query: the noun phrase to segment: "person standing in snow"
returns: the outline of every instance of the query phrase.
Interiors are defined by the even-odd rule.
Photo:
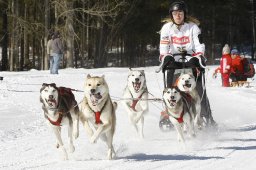
[[[230,53],[230,49],[228,45],[229,44],[225,44],[225,46],[223,48],[222,53],[222,57],[220,61],[220,66],[216,69],[214,74],[216,75],[219,71],[221,73],[222,81],[222,86],[225,87],[230,87],[230,83],[229,80],[231,71],[232,59]]]
[[[47,43],[47,53],[49,60],[50,65],[49,70],[50,70],[50,74],[53,74],[53,60],[52,47],[52,43],[54,38],[54,34],[52,34],[54,33],[50,34],[50,38]]]
[[[169,11],[170,19],[167,20],[168,22],[164,24],[160,32],[160,47],[159,45],[160,53],[159,59],[161,62],[163,74],[167,73],[166,86],[170,87],[174,84],[175,80],[175,69],[192,68],[197,83],[196,87],[198,92],[202,99],[201,106],[201,115],[208,121],[206,122],[215,123],[212,117],[212,113],[210,108],[210,104],[206,93],[204,71],[205,73],[205,64],[206,60],[204,56],[205,50],[205,44],[201,43],[199,37],[201,32],[198,26],[200,22],[196,19],[188,16],[188,11],[187,6],[184,1],[175,1],[170,5]],[[176,54],[186,53],[186,60],[185,64],[181,62],[180,58],[177,58]]]
[[[52,74],[58,74],[58,72],[60,61],[62,57],[64,50],[64,48],[62,42],[60,38],[60,35],[58,31],[54,33],[53,41],[52,41],[51,45],[53,60],[52,70]]]

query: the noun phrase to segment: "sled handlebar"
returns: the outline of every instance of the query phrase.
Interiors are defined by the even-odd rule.
[[[157,73],[158,73],[162,70],[164,63],[164,59],[166,56],[170,56],[174,58],[177,56],[182,56],[182,62],[184,62],[186,58],[186,56],[191,56],[193,55],[186,52],[182,52],[182,53],[168,54],[163,56],[163,57],[160,64],[156,70],[154,71]]]

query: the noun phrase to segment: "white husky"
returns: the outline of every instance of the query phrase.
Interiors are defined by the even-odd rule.
[[[144,136],[143,132],[144,122],[144,115],[148,110],[148,100],[147,102],[148,96],[148,92],[146,84],[146,80],[144,70],[132,70],[130,69],[127,81],[127,85],[124,91],[123,95],[124,101],[122,102],[129,117],[130,121],[135,128],[140,137],[143,138]]]
[[[182,98],[181,94],[178,90],[177,88],[172,87],[170,88],[166,88],[163,92],[163,99],[166,106],[167,111],[170,120],[174,126],[178,134],[178,141],[181,141],[184,145],[185,143],[183,131],[183,125],[186,124],[188,131],[191,136],[195,136],[194,126],[193,119],[194,121],[193,111],[191,105],[187,103],[184,98]]]
[[[177,87],[178,87],[180,91],[184,92],[190,95],[192,99],[192,102],[195,106],[194,110],[195,116],[194,124],[200,128],[201,128],[201,115],[200,117],[201,111],[201,100],[199,95],[196,89],[196,84],[195,77],[191,74],[193,73],[187,73],[185,74],[181,74],[178,79],[177,83]]]
[[[109,93],[109,89],[107,84],[104,78],[104,76],[100,77],[96,76],[92,77],[93,76],[88,75],[84,85],[84,89],[85,93],[83,102],[79,105],[80,111],[80,119],[84,126],[90,138],[90,143],[95,143],[99,137],[104,141],[105,141],[108,147],[108,151],[107,158],[112,159],[115,155],[115,153],[112,142],[113,142],[113,137],[115,130],[116,122],[116,118],[115,111],[118,105],[114,102],[112,103]]]
[[[63,87],[59,87],[58,89],[54,83],[50,84],[46,84],[44,83],[41,88],[40,91],[40,101],[43,105],[42,106],[43,112],[44,110],[44,115],[50,127],[52,128],[55,135],[57,139],[57,145],[56,147],[61,149],[62,153],[62,158],[67,161],[68,157],[66,150],[63,145],[63,142],[61,136],[61,126],[64,125],[68,125],[69,148],[69,152],[74,152],[75,149],[73,143],[73,137],[76,139],[79,135],[79,118],[78,116],[79,112],[78,108],[77,103],[71,89]]]

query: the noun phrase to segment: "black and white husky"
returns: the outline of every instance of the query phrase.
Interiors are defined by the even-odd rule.
[[[147,102],[148,96],[148,92],[146,84],[146,79],[145,75],[144,70],[131,70],[130,68],[129,74],[127,80],[127,85],[124,90],[123,97],[125,99],[122,103],[125,109],[128,114],[130,121],[136,130],[136,131],[141,138],[145,137],[144,136],[143,132],[144,122],[144,115],[148,110],[148,100]]]
[[[192,108],[186,99],[183,98],[180,91],[176,88],[178,87],[170,87],[172,88],[168,88],[164,89],[163,94],[163,98],[166,108],[166,110],[169,116],[170,121],[171,121],[175,128],[178,134],[178,141],[181,141],[184,145],[185,143],[185,141],[183,132],[183,128],[184,124],[186,124],[188,131],[191,136],[195,136],[194,126],[193,119],[194,121],[194,116]]]
[[[40,101],[43,105],[42,104],[42,108],[44,112],[44,118],[45,116],[47,122],[52,129],[55,135],[57,140],[57,144],[56,147],[60,149],[62,153],[62,157],[63,161],[68,159],[68,155],[65,148],[64,149],[63,142],[61,136],[61,126],[64,125],[68,125],[68,133],[69,143],[68,150],[71,154],[75,149],[73,143],[73,138],[78,138],[79,134],[79,110],[74,96],[71,90],[71,89],[63,87],[56,87],[56,84],[52,83],[53,84],[46,84],[44,83],[41,88],[40,91]]]
[[[195,117],[194,124],[199,128],[201,128],[202,124],[201,115],[201,99],[199,95],[197,90],[196,89],[196,82],[195,78],[192,73],[187,73],[185,74],[181,74],[178,79],[177,82],[177,87],[178,87],[180,91],[184,92],[187,94],[191,96],[191,101],[195,107],[193,108],[194,110]]]

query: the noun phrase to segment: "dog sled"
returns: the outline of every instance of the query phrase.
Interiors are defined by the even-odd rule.
[[[172,56],[168,55],[164,57],[160,65],[156,71],[158,74],[161,70],[163,74],[164,88],[168,87],[175,86],[175,82],[176,82],[181,73],[191,73],[195,76],[196,82],[196,88],[199,94],[201,102],[201,113],[200,113],[202,122],[203,121],[203,126],[216,125],[215,121],[213,120],[212,113],[208,97],[207,96],[205,84],[205,68],[204,61],[202,61],[200,57],[194,56],[191,55],[186,52],[182,52],[182,53],[173,54]],[[168,131],[174,128],[170,121],[168,113],[166,111],[162,111],[160,117],[159,124],[159,128],[163,131]],[[170,81],[167,73],[171,71],[174,72],[173,75],[173,79]],[[191,58],[196,58],[198,59],[196,63],[190,62],[189,62]]]
[[[235,72],[236,73],[231,73],[230,78],[231,76],[232,82],[230,84],[231,87],[251,87],[250,84],[251,82],[247,80],[250,79],[254,80],[253,79],[254,75],[255,77],[255,70],[254,65],[250,59],[246,58],[245,58],[243,63],[244,69],[243,73],[239,73]]]

